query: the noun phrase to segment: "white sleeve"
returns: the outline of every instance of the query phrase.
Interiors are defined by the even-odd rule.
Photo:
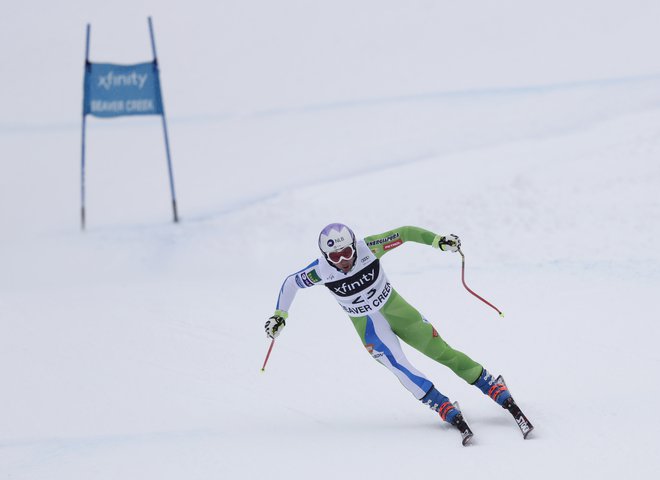
[[[323,283],[316,272],[318,268],[319,260],[317,259],[305,268],[288,276],[284,281],[280,290],[276,306],[276,310],[280,312],[284,312],[288,313],[288,311],[298,290],[304,288],[312,287],[316,284]]]

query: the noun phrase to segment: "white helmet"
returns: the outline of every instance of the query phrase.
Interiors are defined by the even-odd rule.
[[[319,247],[327,260],[330,253],[340,251],[350,246],[353,248],[354,255],[356,252],[356,240],[354,232],[346,225],[339,223],[333,223],[328,225],[320,232],[318,242]]]

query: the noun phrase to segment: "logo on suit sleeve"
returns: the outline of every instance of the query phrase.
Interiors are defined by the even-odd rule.
[[[310,287],[314,285],[305,272],[303,272],[299,274],[300,278],[305,285],[305,286]]]
[[[385,251],[390,250],[399,246],[403,244],[403,240],[399,239],[392,242],[384,244],[383,247],[383,248]]]
[[[314,268],[307,274],[308,279],[312,282],[314,283],[318,283],[321,282],[321,279]]]
[[[379,245],[396,243],[398,244],[389,248],[393,248],[403,243],[403,240],[399,240],[400,243],[397,243],[397,239],[400,239],[400,234],[397,232],[385,237],[376,239],[366,243],[367,247],[378,247]]]

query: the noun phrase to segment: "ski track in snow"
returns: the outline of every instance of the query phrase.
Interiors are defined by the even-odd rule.
[[[238,213],[261,203],[271,201],[280,196],[282,191],[294,191],[302,189],[311,189],[348,180],[375,175],[386,170],[395,169],[420,162],[435,161],[451,161],[452,156],[474,151],[488,151],[497,147],[510,144],[521,143],[542,139],[557,138],[578,133],[590,129],[599,124],[636,113],[657,111],[660,104],[658,99],[659,104],[647,106],[642,109],[624,110],[608,117],[599,117],[568,128],[559,126],[530,135],[522,135],[514,138],[500,139],[471,146],[442,152],[430,151],[382,160],[374,165],[354,168],[348,173],[331,173],[325,172],[320,176],[311,175],[308,180],[287,183],[262,195],[231,200],[223,206],[215,208],[212,213],[188,216],[187,221],[208,221],[220,216]],[[480,96],[541,95],[550,92],[589,88],[600,88],[608,86],[650,81],[656,82],[660,77],[656,76],[645,76],[620,79],[612,79],[597,81],[505,89],[486,89],[473,92],[452,92],[399,97],[369,101],[359,101],[308,107],[297,109],[280,109],[264,116],[276,115],[309,114],[318,111],[351,108],[358,108],[371,105],[380,106],[392,103],[405,103],[449,97],[466,97],[473,101]],[[263,114],[257,113],[247,117],[257,117]]]
[[[474,100],[481,97],[488,98],[504,96],[534,95],[588,88],[590,89],[617,86],[628,86],[648,82],[657,82],[660,78],[658,74],[618,77],[571,82],[561,82],[550,84],[448,91],[429,92],[420,94],[391,96],[387,97],[354,99],[295,107],[282,107],[243,113],[228,113],[188,116],[172,116],[169,123],[184,123],[203,124],[234,121],[240,118],[253,118],[286,116],[300,114],[307,114],[331,110],[359,109],[372,106],[380,106],[401,103],[426,102],[441,99],[461,99]],[[0,123],[0,134],[27,133],[50,133],[59,131],[76,130],[80,129],[80,123],[20,124]],[[113,128],[113,124],[106,124],[105,128]]]

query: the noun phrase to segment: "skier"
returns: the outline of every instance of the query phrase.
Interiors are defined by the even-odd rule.
[[[284,328],[290,306],[298,290],[316,285],[325,285],[351,319],[367,350],[378,362],[387,367],[414,396],[439,414],[442,419],[460,430],[464,446],[472,436],[472,432],[457,407],[408,361],[401,348],[399,338],[426,355],[449,368],[462,379],[476,387],[514,415],[520,412],[501,377],[496,380],[486,369],[463,353],[450,347],[427,320],[394,290],[378,260],[386,253],[409,241],[425,244],[444,251],[458,252],[461,240],[455,235],[439,235],[418,227],[406,226],[357,240],[352,230],[343,223],[328,224],[319,234],[318,244],[323,256],[285,279],[280,290],[275,313],[264,323],[267,337],[276,338]],[[528,424],[524,436],[534,427]]]

